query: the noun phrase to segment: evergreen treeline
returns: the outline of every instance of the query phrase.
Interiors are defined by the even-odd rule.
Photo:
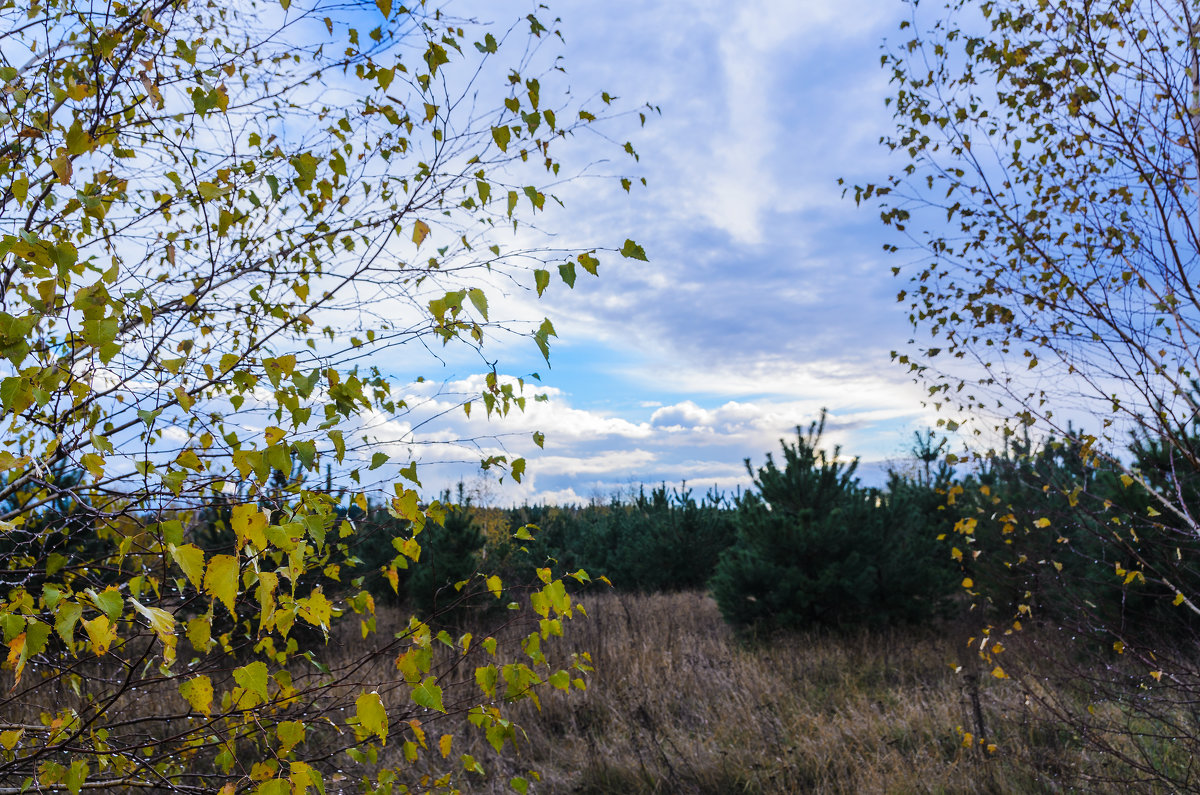
[[[884,488],[865,488],[856,476],[858,461],[821,448],[824,417],[757,466],[746,460],[753,488],[731,495],[661,485],[627,499],[577,506],[525,505],[509,509],[477,508],[463,491],[442,494],[446,520],[423,529],[420,556],[413,560],[404,552],[413,528],[382,505],[343,508],[338,519],[356,525],[358,542],[349,555],[326,560],[348,586],[365,585],[376,599],[405,604],[420,615],[453,623],[467,610],[503,606],[476,575],[499,574],[505,584],[534,582],[543,566],[562,574],[581,570],[621,591],[653,592],[708,589],[728,621],[747,632],[924,621],[945,613],[965,586],[1001,617],[1022,613],[1049,621],[1072,618],[1071,625],[1117,626],[1124,634],[1192,632],[1191,613],[1177,609],[1179,595],[1200,592],[1200,542],[1185,518],[1156,511],[1158,492],[1200,507],[1200,477],[1152,437],[1133,438],[1123,468],[1074,444],[1052,439],[1040,445],[1019,440],[957,478],[927,434],[917,436],[913,472],[891,472]],[[220,498],[179,525],[208,554],[232,550],[231,499]],[[44,554],[58,556],[64,565],[118,539],[74,530],[49,538]],[[1200,427],[1179,430],[1200,458]],[[51,507],[30,522],[70,524]]]

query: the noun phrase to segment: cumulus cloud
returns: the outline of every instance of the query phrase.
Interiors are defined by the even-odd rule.
[[[413,404],[432,416],[370,417],[363,425],[372,442],[355,453],[364,462],[381,449],[393,458],[380,474],[385,476],[412,459],[418,461],[427,487],[438,491],[451,487],[456,480],[477,478],[479,460],[495,456],[528,459],[522,483],[508,478],[493,491],[498,501],[585,501],[635,489],[641,484],[678,484],[684,480],[701,487],[730,491],[751,484],[743,460],[759,462],[783,440],[794,438],[797,426],[806,426],[820,415],[821,406],[813,401],[760,396],[719,402],[688,398],[667,405],[631,406],[618,415],[607,408],[574,406],[570,395],[557,388],[545,388],[546,401],[527,401],[527,411],[489,417],[480,409],[467,416],[461,407],[473,388],[483,385],[485,376],[479,375],[437,385],[415,384],[405,390]],[[828,448],[843,445],[847,453],[877,460],[897,455],[910,426],[921,424],[920,413],[869,402],[843,410],[831,406],[822,443]],[[544,432],[544,450],[535,441],[533,430]],[[863,469],[883,478],[883,468]],[[874,439],[874,446],[861,444],[864,438]],[[517,383],[510,377],[501,377],[501,383]]]
[[[477,396],[485,384],[478,357],[442,350],[448,380],[407,385],[401,392],[409,408],[401,417],[372,417],[366,425],[398,458],[419,457],[431,483],[474,476],[469,464],[490,455],[529,457],[522,483],[505,482],[500,501],[545,498],[579,501],[644,483],[684,481],[733,489],[749,483],[742,459],[757,460],[829,408],[824,442],[875,462],[900,454],[913,430],[933,423],[918,387],[887,361],[910,332],[879,244],[887,242],[873,215],[841,199],[836,177],[870,179],[888,169],[874,142],[887,131],[886,76],[878,69],[878,45],[903,9],[882,11],[875,0],[750,0],[737,6],[712,0],[653,3],[613,0],[603,5],[576,4],[564,12],[568,74],[551,78],[618,94],[625,108],[648,99],[664,109],[643,128],[619,120],[602,130],[615,141],[633,140],[642,161],[607,161],[611,148],[596,148],[599,138],[583,134],[561,143],[584,163],[584,179],[555,187],[565,204],[541,216],[554,239],[524,228],[503,240],[505,246],[588,247],[636,239],[652,258],[648,263],[601,253],[600,280],[582,274],[573,291],[554,281],[539,300],[530,283],[487,283],[492,318],[509,318],[516,327],[549,315],[559,333],[548,369],[530,342],[506,334],[488,338],[487,356],[512,372],[542,372],[546,383],[527,382],[525,411],[489,417]],[[649,187],[626,194],[612,181],[593,177],[618,173],[647,177]],[[544,452],[534,443],[534,430],[545,433]]]

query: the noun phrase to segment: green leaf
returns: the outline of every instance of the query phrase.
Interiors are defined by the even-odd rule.
[[[110,586],[99,594],[92,589],[88,589],[87,593],[92,599],[97,608],[106,614],[111,621],[116,621],[120,619],[123,612],[123,599],[118,588]]]
[[[557,336],[553,326],[549,319],[544,319],[538,330],[534,335],[534,340],[545,359],[549,361],[549,343],[548,338],[551,336]]]
[[[599,262],[592,253],[589,252],[578,255],[577,260],[586,271],[593,276],[598,276],[598,268]]]
[[[534,273],[536,290],[539,298],[549,283],[550,275],[548,271],[543,269],[536,269]]]
[[[475,43],[475,47],[482,53],[492,54],[496,53],[498,48],[497,41],[491,33],[485,34],[484,43]]]
[[[342,430],[335,429],[327,431],[327,436],[333,444],[337,462],[340,463],[344,460],[346,449]]]
[[[386,454],[381,452],[377,452],[372,455],[371,463],[369,469],[370,471],[378,468],[389,461],[389,456]]]
[[[573,289],[576,279],[575,263],[568,261],[558,266],[559,272],[563,282]]]
[[[361,693],[356,700],[356,714],[359,726],[367,733],[377,735],[385,745],[388,732],[388,718],[382,700],[376,691]]]
[[[73,645],[73,635],[75,626],[81,617],[83,612],[82,606],[74,602],[68,602],[59,604],[55,611],[55,630],[68,646]]]
[[[648,260],[643,249],[631,239],[627,239],[624,244],[620,252],[623,257],[646,261]]]
[[[390,18],[392,6],[391,0],[376,0],[376,4],[385,19]]]
[[[306,734],[306,729],[304,723],[300,721],[283,721],[276,728],[276,734],[280,744],[278,752],[281,756],[286,756],[295,746],[304,741]]]
[[[499,680],[499,672],[497,668],[493,663],[486,666],[481,666],[476,668],[475,673],[475,679],[477,684],[485,696],[489,698],[494,698]]]
[[[510,127],[503,125],[490,128],[492,136],[497,146],[502,152],[506,152],[511,138],[511,132]]]
[[[294,790],[292,783],[288,780],[280,778],[274,778],[261,782],[254,792],[254,795],[293,795],[294,792],[300,790]]]
[[[467,291],[468,297],[476,309],[485,321],[488,319],[488,305],[486,296],[481,288],[473,288]]]
[[[310,153],[306,152],[300,155],[290,158],[289,162],[297,173],[295,184],[303,191],[308,191],[311,187],[316,175],[317,166],[319,162],[317,158]]]
[[[77,760],[72,762],[63,781],[64,784],[71,795],[79,795],[86,780],[89,771],[89,767],[87,763],[81,760]]]
[[[254,661],[244,666],[234,669],[233,674],[235,682],[244,689],[259,696],[261,703],[266,703],[269,699],[268,685],[269,673],[266,664],[262,661]]]
[[[436,684],[435,677],[429,676],[411,690],[412,699],[416,704],[441,713],[446,713],[442,699],[442,688]]]

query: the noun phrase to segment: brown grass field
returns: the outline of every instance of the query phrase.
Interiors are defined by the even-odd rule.
[[[754,644],[739,643],[724,623],[713,601],[699,592],[635,596],[603,593],[582,598],[590,618],[570,622],[566,639],[570,648],[590,651],[596,665],[586,692],[547,696],[539,711],[525,702],[517,714],[525,734],[515,754],[510,746],[499,756],[483,741],[455,748],[473,753],[489,773],[456,781],[465,792],[510,793],[509,777],[538,770],[543,780],[530,790],[545,793],[951,793],[1126,792],[1130,785],[1105,785],[1098,773],[1123,777],[1107,760],[1091,757],[1071,732],[1046,719],[1011,683],[980,676],[979,699],[994,752],[964,745],[964,732],[972,731],[974,718],[966,677],[957,667],[967,633],[952,625],[927,630],[908,627],[843,636],[811,633]]]
[[[993,753],[964,740],[966,731],[978,734],[968,672],[955,668],[973,658],[965,650],[968,623],[868,631],[845,635],[812,632],[745,644],[733,636],[710,598],[700,592],[635,596],[598,591],[581,597],[589,616],[567,622],[566,635],[552,651],[561,663],[573,651],[589,651],[595,664],[585,691],[545,693],[539,710],[528,700],[513,706],[521,731],[515,751],[510,744],[498,755],[462,715],[429,715],[424,727],[433,737],[453,732],[455,754],[470,753],[484,765],[485,775],[461,773],[452,783],[466,793],[512,793],[511,777],[540,775],[530,792],[588,795],[603,793],[1000,793],[1168,791],[1131,784],[1129,774],[1084,746],[1076,734],[1054,721],[1011,682],[978,676],[978,701]],[[351,697],[364,686],[377,688],[396,708],[408,705],[405,688],[397,686],[393,656],[379,655],[366,666],[355,666],[354,681],[321,698]],[[111,710],[162,714],[165,727],[185,718],[187,707],[172,686],[170,693],[127,692]],[[444,770],[445,761],[433,753],[410,767],[403,759],[399,724],[377,762],[409,769],[414,775]],[[317,651],[334,670],[356,659],[349,633]],[[64,688],[47,703],[28,704],[8,719],[36,721],[38,713],[70,705],[76,698]],[[472,671],[461,670],[443,680],[447,693],[473,699]],[[377,620],[384,636],[407,623],[407,613],[382,607]],[[326,793],[351,792],[348,776],[328,775]],[[1182,755],[1178,763],[1191,766],[1191,759],[1167,739],[1154,752]],[[1043,655],[1066,652],[1050,645]]]

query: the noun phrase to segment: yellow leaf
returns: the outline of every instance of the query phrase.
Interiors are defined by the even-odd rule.
[[[66,185],[70,182],[73,172],[72,160],[64,154],[52,159],[50,163],[51,168],[61,184]]]
[[[383,744],[386,744],[388,729],[388,720],[385,708],[378,693],[373,691],[360,694],[356,700],[356,713],[359,725],[367,734],[374,734],[378,736]]]
[[[136,599],[130,597],[130,601],[137,612],[147,619],[152,629],[164,647],[164,661],[169,665],[174,661],[177,639],[175,632],[175,620],[173,615],[167,611],[160,608],[148,607],[143,605]]]
[[[204,653],[208,651],[211,641],[212,617],[210,613],[193,618],[187,621],[187,638],[197,652]]]
[[[418,220],[414,225],[412,237],[413,242],[419,247],[430,233],[430,228],[428,224],[422,220]]]
[[[304,740],[306,735],[306,729],[304,723],[300,721],[283,721],[276,728],[276,733],[280,742],[279,755],[285,755],[291,751],[291,749]]]
[[[116,628],[106,615],[102,614],[93,619],[82,622],[93,648],[94,653],[100,656],[105,655],[117,637]]]
[[[204,552],[192,543],[182,546],[169,545],[169,550],[172,556],[190,582],[198,589],[202,587],[204,567]]]
[[[276,602],[275,591],[278,585],[278,574],[271,572],[260,572],[257,595],[260,605],[260,628],[268,626],[275,611]]]
[[[143,605],[136,599],[130,597],[130,601],[136,610],[147,619],[153,631],[161,638],[165,636],[174,636],[175,628],[175,620],[173,615],[167,611],[160,608],[147,607]]]
[[[419,561],[421,550],[421,544],[413,538],[407,538],[402,541],[400,545],[400,551],[407,557],[415,561]]]
[[[312,591],[309,597],[296,600],[299,608],[299,616],[310,624],[325,629],[329,628],[332,611],[332,605],[319,587]]]
[[[438,748],[443,758],[447,758],[450,753],[453,739],[452,735],[444,734],[440,738],[438,744]]]
[[[1050,526],[1051,523],[1049,519],[1043,517],[1038,519],[1034,523],[1034,525],[1039,528],[1044,528]]]
[[[421,721],[417,719],[413,719],[409,721],[409,726],[418,744],[423,748],[428,748],[426,734],[421,724]]]
[[[236,557],[228,555],[218,555],[213,557],[209,563],[204,579],[204,590],[210,596],[221,601],[236,619],[235,603],[238,589],[239,563]]]
[[[184,682],[179,685],[179,692],[194,710],[207,716],[211,714],[211,708],[213,700],[213,689],[210,678],[205,675],[199,675]]]
[[[4,471],[22,466],[28,463],[30,459],[29,456],[14,457],[10,451],[0,451],[0,471]]]
[[[16,670],[16,679],[18,683],[24,666],[20,659],[24,650],[26,641],[26,633],[22,632],[12,639],[9,643],[9,653],[6,664]]]
[[[493,574],[486,579],[486,584],[490,592],[498,599],[502,597],[502,583],[501,578]]]
[[[1005,679],[1009,678],[1008,676],[1000,666],[996,666],[992,672],[992,676],[999,679]]]
[[[269,516],[252,503],[233,506],[230,524],[237,538],[237,547],[240,551],[248,540],[257,550],[262,551],[267,547],[266,529],[269,522]]]

